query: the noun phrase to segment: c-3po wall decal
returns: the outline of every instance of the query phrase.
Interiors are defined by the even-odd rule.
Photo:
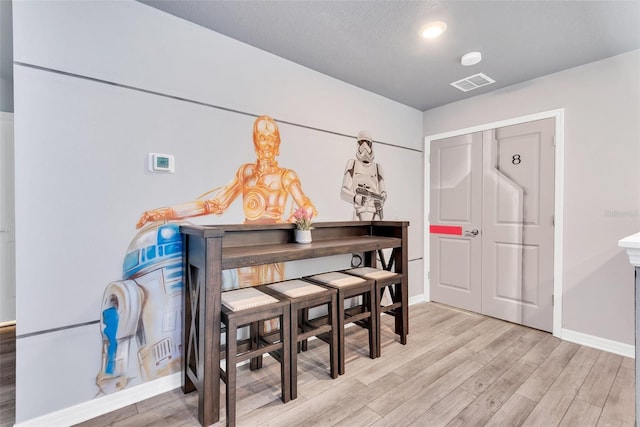
[[[280,134],[276,122],[268,116],[260,116],[255,120],[253,128],[253,143],[257,158],[255,162],[241,165],[233,178],[226,186],[209,191],[194,201],[150,210],[143,213],[135,226],[141,230],[132,240],[124,260],[122,279],[108,285],[102,298],[101,329],[103,341],[102,366],[95,380],[102,394],[124,389],[138,370],[146,382],[178,371],[181,367],[182,291],[182,243],[178,220],[211,214],[222,215],[238,197],[242,196],[244,223],[263,224],[293,222],[293,211],[289,216],[285,216],[285,207],[290,196],[297,207],[305,209],[311,217],[317,216],[317,210],[311,200],[304,194],[297,172],[279,166],[276,159],[280,152]],[[249,286],[285,280],[284,264],[270,264],[225,272],[225,289]],[[137,361],[133,362],[130,350],[135,340],[138,350]],[[213,198],[203,199],[208,194],[214,194]]]

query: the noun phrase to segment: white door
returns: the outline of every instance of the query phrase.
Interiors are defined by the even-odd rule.
[[[0,324],[16,320],[15,302],[15,225],[14,192],[14,151],[13,118],[12,114],[0,112]]]
[[[430,173],[431,179],[430,199],[431,203],[430,222],[431,244],[430,275],[432,300],[548,331],[552,331],[554,179],[554,119],[547,119],[434,141],[431,145]]]
[[[553,331],[553,270],[554,154],[554,119],[546,119],[485,131],[484,136],[483,170],[482,281],[482,313],[547,331]]]
[[[430,177],[431,186],[430,203],[431,260],[430,267],[431,299],[476,312],[481,312],[481,241],[476,230],[481,229],[482,157],[482,132],[442,139],[431,143],[431,162]]]

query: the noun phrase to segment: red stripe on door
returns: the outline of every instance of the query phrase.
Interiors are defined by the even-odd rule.
[[[434,225],[430,225],[430,233],[433,234],[441,234],[458,235],[462,235],[462,227],[458,226],[450,226]]]

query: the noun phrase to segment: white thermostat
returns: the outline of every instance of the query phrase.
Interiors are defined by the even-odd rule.
[[[148,153],[148,169],[150,172],[154,172],[175,173],[175,160],[173,155],[156,153]]]

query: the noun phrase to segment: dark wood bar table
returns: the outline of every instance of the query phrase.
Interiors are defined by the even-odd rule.
[[[180,229],[184,239],[184,279],[183,302],[182,391],[187,393],[198,390],[198,419],[204,427],[219,421],[220,415],[219,403],[220,321],[222,278],[222,270],[353,253],[364,254],[364,266],[376,267],[376,253],[384,249],[392,249],[390,258],[382,263],[384,267],[403,274],[403,280],[408,284],[408,253],[407,242],[409,221],[348,221],[344,222],[319,222],[313,224],[312,243],[306,244],[294,243],[294,224],[253,225],[249,224],[221,225],[182,225]],[[404,304],[408,304],[408,297],[405,292],[402,297]]]

